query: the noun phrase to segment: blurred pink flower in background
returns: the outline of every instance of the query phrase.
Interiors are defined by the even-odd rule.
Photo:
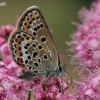
[[[77,30],[76,31],[72,36],[72,41],[70,42],[66,42],[67,44],[71,46],[70,51],[73,52],[74,52],[74,57],[73,55],[71,63],[78,63],[80,69],[77,69],[79,75],[81,79],[80,83],[74,80],[74,86],[75,90],[73,91],[73,95],[75,100],[100,100],[100,0],[95,0],[92,4],[90,10],[84,7],[80,10],[78,14],[79,14],[79,18],[81,19],[82,23],[83,24],[81,24],[74,22],[72,23],[77,26]]]
[[[96,66],[100,66],[100,47],[99,49],[100,45],[100,0],[97,0],[92,3],[92,7],[89,9],[91,10],[89,10],[84,7],[80,10],[78,14],[79,14],[79,18],[81,19],[82,23],[82,24],[77,23],[73,22],[77,27],[77,28],[76,32],[72,35],[72,40],[69,44],[71,45],[71,51],[75,53],[74,58],[73,56],[73,60],[80,62],[82,65],[82,66],[86,67],[90,67],[92,68]]]
[[[0,46],[5,43],[6,43],[10,34],[14,29],[15,27],[11,25],[5,25],[7,26],[2,26],[0,29]]]
[[[2,26],[0,29],[0,36],[5,37],[11,33],[14,29],[15,27],[11,25],[5,25],[7,26]]]
[[[78,85],[74,88],[76,88],[74,92],[73,93],[74,97],[75,95],[75,100],[100,100],[100,68],[96,70],[95,69],[92,73],[89,69],[85,70],[85,71],[84,75],[82,72],[82,75],[80,71],[81,82],[74,82]],[[86,73],[88,76],[89,77],[85,77]]]

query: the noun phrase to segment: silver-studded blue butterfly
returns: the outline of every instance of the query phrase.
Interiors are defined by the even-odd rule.
[[[24,67],[28,69],[28,71],[22,74],[19,78],[28,80],[33,79],[39,78],[39,77],[43,76],[51,78],[52,77],[57,77],[60,75],[61,75],[66,72],[66,67],[60,65],[60,61],[58,51],[54,41],[50,30],[49,29],[41,12],[38,8],[37,6],[31,6],[33,7],[29,7],[21,16],[16,28],[12,33],[9,39],[9,46],[12,57],[15,62],[19,65]]]

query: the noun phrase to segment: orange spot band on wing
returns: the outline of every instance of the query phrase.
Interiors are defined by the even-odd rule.
[[[22,48],[19,46],[17,46],[16,50],[20,50]]]
[[[22,65],[23,65],[23,63],[22,58],[19,58],[19,64]]]
[[[25,28],[26,26],[26,28],[29,27],[29,24],[26,24]],[[29,22],[29,21],[28,20],[28,22]]]
[[[28,27],[24,26],[24,30],[27,30],[27,28]]]
[[[25,38],[21,37],[19,38],[18,39],[18,44],[22,43],[20,42]]]
[[[19,51],[17,55],[19,57],[23,54]]]
[[[26,39],[28,39],[30,37],[26,35],[27,36],[22,36]]]

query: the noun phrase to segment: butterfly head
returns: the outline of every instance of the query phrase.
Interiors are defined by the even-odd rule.
[[[66,73],[66,67],[61,65],[59,66],[58,66],[56,70],[47,71],[47,72],[45,76],[50,78],[51,77],[58,77]]]
[[[61,65],[57,68],[59,68],[59,74],[63,74],[66,73],[66,69],[67,71],[66,66],[62,65],[64,66]]]

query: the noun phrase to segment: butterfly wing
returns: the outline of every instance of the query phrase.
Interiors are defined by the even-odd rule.
[[[50,69],[56,70],[56,69],[58,66],[59,61],[59,57],[57,49],[51,33],[40,10],[35,6],[31,6],[33,7],[28,8],[22,15],[18,23],[17,28],[11,35],[9,40],[10,48],[11,53],[12,51],[12,56],[16,63],[29,69],[30,70],[37,70],[41,72],[42,74],[42,70],[44,73],[44,70],[52,70]]]

